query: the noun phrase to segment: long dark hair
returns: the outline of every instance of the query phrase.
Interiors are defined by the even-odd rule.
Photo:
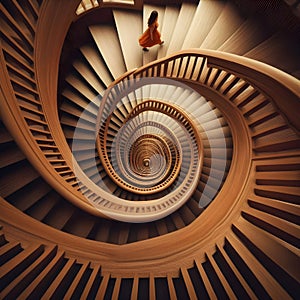
[[[154,22],[157,18],[158,17],[158,13],[155,9],[154,11],[152,11],[148,20],[148,26],[149,26],[154,23]]]

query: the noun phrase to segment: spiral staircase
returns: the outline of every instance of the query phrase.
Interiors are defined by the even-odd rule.
[[[81,1],[14,0],[0,2],[1,24],[0,191],[1,200],[0,299],[296,299],[300,293],[299,252],[300,147],[299,129],[300,26],[295,1],[256,1],[159,1]],[[145,28],[148,15],[154,9],[159,12],[159,28],[166,43],[143,52],[136,41]]]

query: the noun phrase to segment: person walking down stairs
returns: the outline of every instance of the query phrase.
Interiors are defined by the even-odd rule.
[[[158,12],[154,10],[155,11],[152,11],[148,19],[148,27],[146,31],[140,36],[139,41],[140,46],[143,47],[143,51],[148,51],[150,50],[146,47],[151,47],[158,44],[161,45],[165,42],[161,40],[161,35],[157,28],[158,28]]]

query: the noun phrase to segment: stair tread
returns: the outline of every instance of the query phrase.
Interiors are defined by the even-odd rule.
[[[180,50],[181,49],[184,42],[185,37],[189,29],[197,7],[197,5],[190,3],[182,3],[175,27],[174,26],[174,32],[170,41],[168,49],[166,54],[168,55]]]
[[[73,65],[74,67],[82,77],[83,78],[84,78],[86,82],[92,86],[100,95],[106,88],[101,82],[94,72],[89,68],[87,64],[82,62],[81,60],[78,60],[73,63]]]
[[[196,48],[200,47],[203,42],[205,38],[209,33],[215,23],[221,12],[224,6],[224,1],[200,1],[193,17],[193,19],[188,32],[186,35],[182,48],[188,49],[189,48]],[[201,28],[201,30],[198,29]]]
[[[101,54],[105,61],[108,68],[111,72],[115,80],[120,76],[126,72],[126,68],[123,56],[122,51],[118,37],[118,35],[115,29],[112,25],[94,25],[89,27],[91,33]]]
[[[224,6],[219,16],[216,20],[214,24],[201,45],[200,48],[207,49],[218,49],[241,25],[243,23],[244,19],[237,13],[235,8],[229,0]]]
[[[138,67],[142,66],[142,55],[141,48],[138,43],[138,38],[142,31],[142,16],[137,12],[132,11],[128,10],[120,10],[114,9],[113,12],[117,29],[120,42],[127,70],[131,70]],[[130,23],[130,34],[128,34],[128,29],[129,21]]]
[[[164,21],[161,25],[161,36],[163,41],[164,39],[164,42],[163,46],[158,48],[157,58],[161,58],[165,56],[166,56],[167,50],[173,35],[175,26],[176,24],[179,13],[179,8],[174,6],[166,6],[164,14]]]
[[[100,78],[106,88],[110,85],[109,84],[113,81],[113,78],[110,72],[107,68],[105,63],[99,54],[98,49],[90,45],[85,45],[80,48],[81,52],[84,56],[87,61],[95,71]]]

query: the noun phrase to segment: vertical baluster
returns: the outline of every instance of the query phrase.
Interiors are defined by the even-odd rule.
[[[105,274],[103,277],[99,288],[95,299],[104,299],[105,294],[108,284],[110,277],[110,275],[109,274]]]
[[[112,300],[118,300],[119,296],[123,296],[121,295],[120,294],[120,288],[122,279],[121,277],[117,277],[115,283],[115,284],[113,289]]]
[[[227,296],[228,294],[229,299],[237,299],[231,287],[227,281],[224,275],[215,261],[210,253],[206,253],[207,258],[217,275],[222,285],[222,286],[226,292]]]
[[[172,300],[177,300],[176,292],[172,278],[170,274],[168,274],[167,277],[168,286],[170,298]]]
[[[66,299],[71,299],[71,298],[73,295],[80,282],[80,281],[84,275],[88,268],[90,264],[89,262],[84,262],[81,267],[79,271],[76,276],[72,282],[72,283],[68,289],[64,297]]]
[[[63,268],[56,277],[45,293],[43,295],[41,299],[44,300],[50,299],[52,297],[57,293],[57,290],[62,282],[63,282],[68,273],[74,264],[75,263],[75,259],[71,258],[72,259],[69,259]]]
[[[149,280],[149,299],[154,300],[156,299],[155,286],[155,281],[153,273],[150,273]]]
[[[20,299],[26,299],[30,296],[42,294],[43,292],[44,286],[43,281],[51,274],[55,273],[57,269],[62,262],[63,261],[64,253],[63,251],[58,251],[55,256],[43,270],[27,287],[20,295]]]
[[[218,249],[228,264],[230,268],[234,273],[245,290],[251,299],[257,299],[257,298],[249,286],[247,282],[242,276],[239,271],[234,264],[230,258],[225,251],[222,245],[221,246],[220,243],[217,246]]]
[[[188,272],[186,268],[182,267],[181,266],[181,271],[184,281],[186,287],[189,295],[190,299],[197,299],[197,296],[193,285],[190,277]]]
[[[217,299],[217,297],[215,293],[208,277],[201,263],[197,258],[195,261],[195,262],[200,275],[203,281],[205,287],[210,299]]]
[[[129,299],[133,300],[137,300],[138,298],[138,293],[139,279],[137,275],[135,275],[133,279],[133,284],[131,292],[131,298]]]

